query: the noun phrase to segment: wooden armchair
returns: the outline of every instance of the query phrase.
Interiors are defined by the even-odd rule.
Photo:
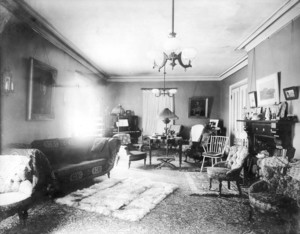
[[[211,189],[211,184],[213,179],[215,179],[219,181],[219,193],[221,196],[222,182],[223,181],[228,181],[228,187],[230,190],[230,181],[235,181],[240,195],[241,195],[240,180],[240,173],[243,167],[244,162],[248,155],[248,148],[245,146],[232,146],[230,149],[229,154],[226,161],[219,162],[213,165],[213,167],[208,167],[207,170],[208,177],[210,182],[209,189]]]
[[[121,133],[113,135],[113,138],[117,138],[121,140],[121,149],[125,150],[126,154],[126,155],[128,158],[128,167],[129,169],[132,161],[144,160],[144,167],[146,164],[147,154],[148,153],[143,151],[145,146],[144,144],[132,144],[131,142],[130,135],[128,134]],[[120,150],[117,158],[116,162],[117,164],[120,158]]]

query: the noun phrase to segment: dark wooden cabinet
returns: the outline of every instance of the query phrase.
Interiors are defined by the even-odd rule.
[[[263,120],[237,120],[240,122],[244,122],[244,130],[247,132],[249,144],[249,152],[254,155],[255,155],[262,150],[267,150],[271,156],[273,155],[275,150],[283,148],[283,149],[287,149],[292,147],[292,130],[295,123],[294,121],[282,120],[265,121]]]
[[[264,150],[268,151],[270,156],[279,155],[282,149],[287,149],[287,157],[293,157],[295,151],[292,144],[292,132],[295,122],[296,121],[284,120],[274,120],[270,121],[258,120],[237,120],[244,123],[244,129],[247,133],[248,137],[248,141],[249,155],[247,162],[244,169],[244,178],[246,183],[252,183],[250,182],[259,178],[258,171],[259,168],[257,164],[258,159],[256,156],[258,153]]]

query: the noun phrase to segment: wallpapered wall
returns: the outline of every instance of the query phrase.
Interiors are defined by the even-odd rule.
[[[1,96],[2,108],[2,146],[11,143],[29,143],[36,139],[71,136],[69,107],[66,103],[66,93],[68,89],[75,89],[73,88],[55,88],[55,93],[53,101],[55,116],[55,120],[45,121],[26,121],[26,112],[28,88],[29,61],[29,57],[33,57],[57,69],[58,71],[57,84],[64,85],[77,85],[79,79],[76,71],[80,71],[81,74],[90,73],[87,69],[63,52],[58,49],[38,35],[32,30],[23,24],[14,22],[13,24],[9,24],[0,35],[1,42],[0,42],[2,62],[2,69],[9,67],[12,73],[15,89],[14,93]],[[94,91],[100,101],[104,103],[106,98],[104,85],[99,84]],[[95,87],[98,82],[93,76],[89,76],[84,82],[88,85]]]
[[[249,53],[250,60],[249,58],[248,71],[249,77],[256,80],[277,72],[281,72],[280,91],[280,100],[285,101],[284,95],[282,89],[291,86],[300,86],[300,76],[299,78],[300,70],[300,29],[300,18],[297,18],[296,20],[285,27],[280,31],[259,45]],[[296,156],[300,159],[300,123],[295,123],[293,145],[296,149]],[[296,114],[300,120],[300,99],[288,101],[288,112],[291,114]],[[250,88],[254,89],[253,84]],[[252,63],[255,62],[255,65]]]
[[[192,118],[188,118],[188,108],[189,98],[195,96],[205,96],[210,97],[210,114],[209,118],[220,118],[220,86],[221,82],[217,81],[204,81],[192,82],[166,82],[166,87],[177,87],[178,91],[175,96],[175,110],[176,114],[179,118],[176,122],[176,124],[181,124],[185,126],[184,133],[185,136],[189,134],[189,127],[193,125],[201,123],[205,125],[208,121],[208,119]],[[126,82],[119,83],[115,83],[108,83],[108,88],[110,91],[110,96],[112,100],[111,108],[116,105],[120,104],[127,110],[133,110],[140,118],[140,122],[139,124],[141,128],[143,102],[142,99],[142,88],[164,87],[162,82],[134,82],[124,83]]]
[[[222,81],[221,91],[222,101],[221,108],[225,126],[228,126],[229,116],[228,110],[229,106],[229,87],[230,85],[246,78],[248,78],[248,87],[250,92],[256,89],[256,80],[277,72],[281,72],[280,91],[280,100],[285,101],[282,89],[291,86],[300,86],[300,80],[299,76],[300,72],[300,43],[299,45],[300,37],[300,17],[293,22],[289,24],[281,30],[260,44],[253,50],[248,53],[248,66]],[[296,123],[293,134],[293,145],[296,149],[296,153],[295,157],[300,158],[300,145],[298,144],[300,141],[300,123]],[[288,111],[291,114],[297,115],[300,119],[300,99],[287,102],[289,106]]]

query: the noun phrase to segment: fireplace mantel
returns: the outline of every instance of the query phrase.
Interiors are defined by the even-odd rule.
[[[249,154],[255,155],[262,150],[267,150],[271,156],[273,155],[276,149],[287,149],[292,148],[292,131],[295,121],[287,120],[273,120],[269,121],[263,120],[236,120],[244,123],[244,130],[247,132],[249,144]]]

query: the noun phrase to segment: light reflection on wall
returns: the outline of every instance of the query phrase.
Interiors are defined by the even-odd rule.
[[[66,109],[66,116],[67,120],[66,121],[68,132],[71,137],[80,137],[96,135],[97,129],[97,124],[99,124],[100,112],[100,104],[97,98],[96,91],[93,87],[85,86],[74,86],[76,87],[67,88],[65,92],[64,101]]]

